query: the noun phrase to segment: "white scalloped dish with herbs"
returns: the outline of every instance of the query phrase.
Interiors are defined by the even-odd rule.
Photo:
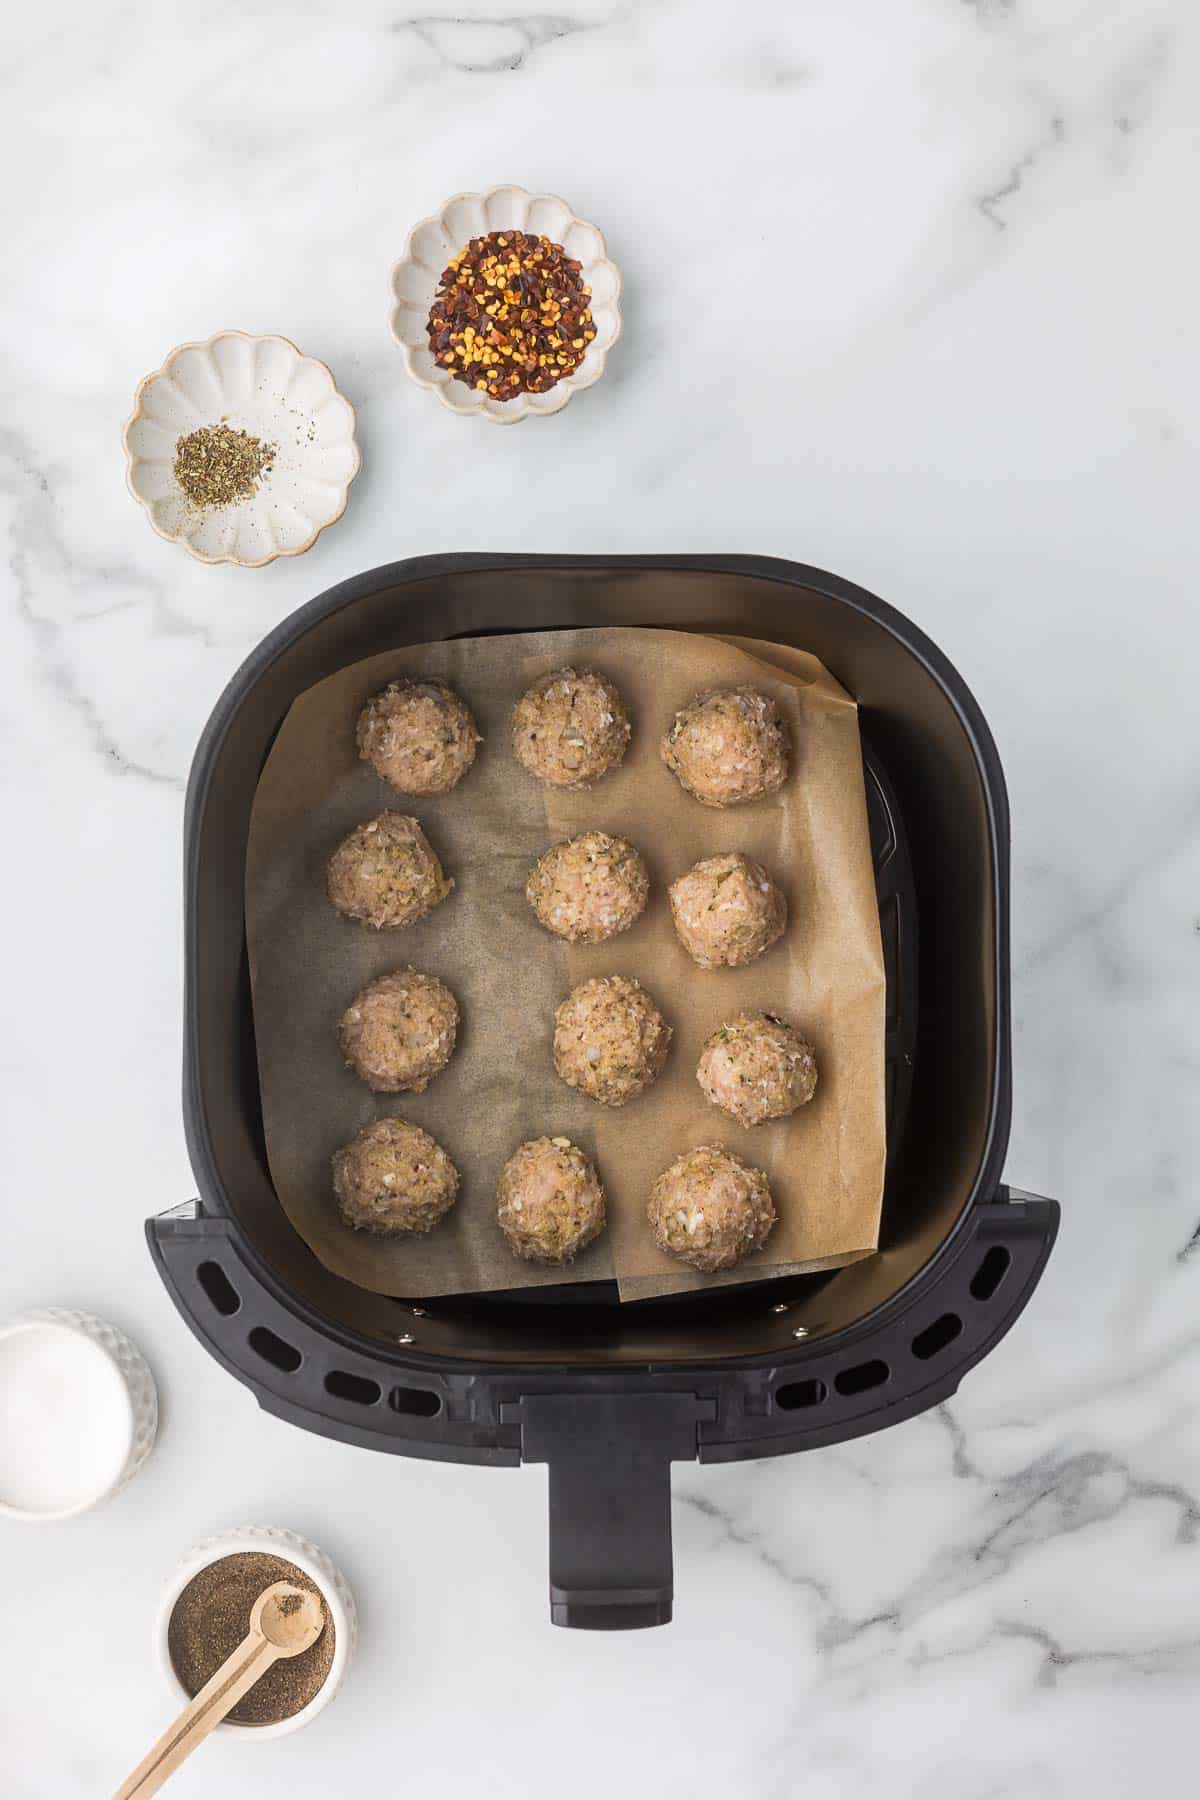
[[[338,391],[327,365],[304,355],[286,338],[229,331],[174,349],[160,368],[141,382],[124,433],[128,485],[160,536],[183,545],[197,560],[254,567],[308,550],[322,530],[342,516],[350,485],[360,466],[353,407]]]

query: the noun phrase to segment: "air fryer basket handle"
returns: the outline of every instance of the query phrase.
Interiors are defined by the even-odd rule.
[[[634,1629],[668,1623],[672,1615],[673,1587],[670,1496],[670,1462],[696,1458],[698,1421],[713,1417],[716,1405],[687,1392],[646,1394],[527,1395],[504,1411],[521,1427],[523,1461],[549,1464],[549,1541],[551,1617],[556,1625],[595,1630]]]

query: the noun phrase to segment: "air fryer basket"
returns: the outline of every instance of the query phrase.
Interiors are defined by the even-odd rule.
[[[549,1464],[551,1612],[558,1624],[611,1629],[662,1623],[671,1617],[670,1462],[761,1457],[836,1442],[904,1419],[943,1400],[1011,1325],[1035,1288],[1057,1231],[1058,1205],[1001,1185],[1010,1118],[1008,806],[997,752],[979,709],[951,664],[903,616],[862,590],[813,568],[761,558],[441,556],[396,563],[345,582],[294,614],[256,649],[222,695],[195,754],[185,821],[186,952],[184,1114],[199,1198],[147,1223],[152,1255],[179,1311],[207,1349],[273,1413],[327,1436],[390,1452],[497,1466]],[[733,633],[793,644],[815,654],[858,699],[888,980],[888,1167],[879,1253],[842,1271],[623,1306],[605,1284],[415,1303],[367,1293],[325,1271],[285,1218],[272,1189],[263,1143],[244,935],[243,882],[250,805],[267,752],[293,698],[335,669],[391,646],[457,636],[611,624]]]

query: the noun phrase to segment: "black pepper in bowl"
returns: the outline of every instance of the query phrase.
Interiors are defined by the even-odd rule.
[[[322,1592],[311,1578],[286,1559],[260,1552],[240,1552],[223,1557],[200,1570],[186,1585],[175,1602],[168,1626],[168,1650],[174,1671],[189,1697],[194,1697],[247,1635],[253,1604],[268,1586],[284,1580],[319,1597],[325,1626],[315,1644],[295,1657],[277,1660],[227,1715],[229,1723],[257,1726],[277,1723],[298,1713],[316,1697],[328,1677],[336,1648],[335,1628]]]
[[[591,290],[581,281],[581,264],[548,237],[508,230],[472,239],[452,260],[440,278],[427,326],[432,355],[454,378],[499,400],[509,400],[521,392],[544,393],[578,368],[596,332],[589,303]]]

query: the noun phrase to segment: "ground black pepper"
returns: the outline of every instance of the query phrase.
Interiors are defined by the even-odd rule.
[[[326,1626],[315,1644],[295,1657],[279,1659],[226,1716],[232,1723],[251,1725],[273,1724],[302,1710],[320,1690],[328,1676],[336,1646],[335,1628],[318,1585],[287,1560],[260,1551],[231,1554],[205,1567],[185,1586],[175,1603],[168,1626],[168,1651],[175,1671],[187,1694],[193,1698],[247,1635],[252,1607],[261,1593],[275,1582],[285,1580],[320,1597]]]
[[[427,326],[433,358],[459,381],[503,401],[523,392],[543,393],[578,368],[596,332],[589,303],[590,289],[581,282],[581,264],[548,238],[510,230],[472,239],[441,274]]]
[[[224,507],[246,498],[255,491],[262,476],[270,470],[277,448],[245,431],[222,423],[200,427],[176,440],[173,473],[188,503],[197,510]]]

